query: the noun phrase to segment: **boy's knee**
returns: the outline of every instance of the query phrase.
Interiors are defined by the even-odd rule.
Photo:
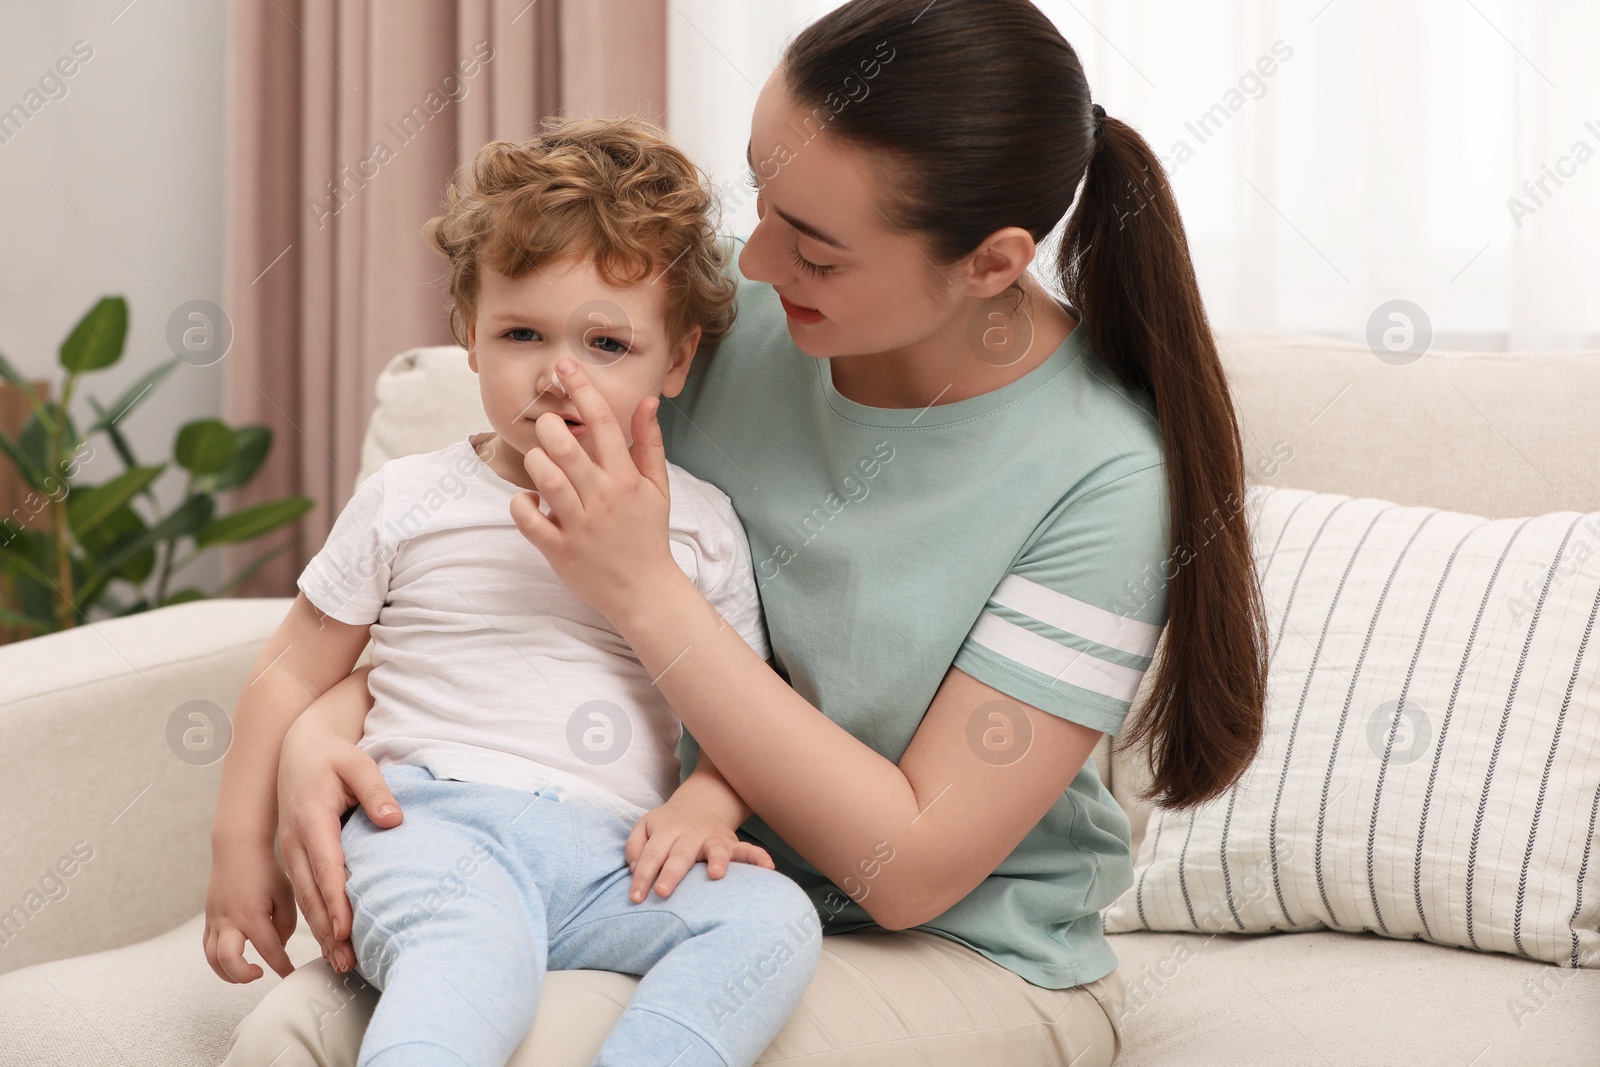
[[[759,903],[751,917],[752,921],[763,929],[777,929],[799,954],[814,954],[820,950],[821,924],[814,904],[802,888],[786,875],[756,867],[760,891],[755,896]]]

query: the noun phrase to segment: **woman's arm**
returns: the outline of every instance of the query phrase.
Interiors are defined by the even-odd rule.
[[[1090,756],[1102,733],[1024,704],[951,667],[898,765],[879,755],[796,694],[716,613],[687,578],[664,583],[613,620],[661,691],[737,794],[779,835],[888,929],[924,924],[953,905],[987,877],[1058,800]],[[980,717],[979,732],[1006,728],[1020,712],[1031,725],[1031,738],[1013,738],[1019,752],[1005,762],[984,758],[969,743],[969,724]],[[1012,715],[988,717],[1003,706]]]
[[[558,418],[535,423],[540,445],[526,453],[526,467],[538,490],[512,498],[511,517],[567,585],[608,618],[636,653],[649,675],[733,788],[772,829],[888,929],[918,925],[945,911],[989,875],[1055,803],[1092,753],[1101,733],[1021,703],[951,667],[898,766],[882,757],[797,695],[711,606],[672,560],[665,534],[670,509],[666,464],[655,401],[647,399],[633,412],[631,450],[612,411],[575,360],[558,363],[563,382],[593,436],[592,458]],[[998,706],[1030,725],[1030,739],[1013,763],[985,759],[967,743],[968,725]],[[537,507],[541,496],[551,506],[548,517]]]
[[[374,824],[387,829],[400,823],[403,817],[374,760],[356,745],[373,702],[367,683],[370,665],[348,674],[305,710],[285,737],[278,773],[280,804],[278,847],[298,905],[338,972],[347,972],[356,962],[349,938],[352,918],[345,890],[345,869],[340,835],[342,814],[358,802]]]

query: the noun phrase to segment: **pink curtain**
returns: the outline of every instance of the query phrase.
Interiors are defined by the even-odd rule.
[[[298,492],[318,503],[298,525],[295,546],[266,565],[234,595],[285,597],[353,491],[376,378],[393,354],[416,345],[450,343],[441,290],[446,262],[426,245],[420,229],[439,210],[444,183],[486,140],[532,137],[544,116],[628,114],[665,121],[665,0],[232,0],[229,28],[224,303],[235,334],[225,364],[224,418],[232,424],[264,423],[276,436],[268,466],[231,501],[235,508]],[[223,573],[236,574],[264,545],[228,548]]]

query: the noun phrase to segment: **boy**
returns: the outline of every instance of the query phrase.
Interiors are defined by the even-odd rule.
[[[401,825],[381,831],[358,809],[343,828],[358,974],[383,991],[361,1048],[360,1064],[505,1063],[532,1022],[544,971],[585,967],[646,975],[595,1061],[604,1064],[749,1064],[764,1050],[809,984],[820,949],[820,924],[810,900],[753,844],[736,845],[732,878],[713,882],[696,867],[668,898],[631,899],[624,845],[634,823],[674,792],[680,726],[631,651],[605,619],[563,585],[510,518],[510,500],[534,486],[523,465],[539,418],[562,418],[585,449],[590,437],[553,371],[560,357],[579,359],[626,434],[641,399],[679,393],[697,348],[710,349],[731,324],[733,292],[708,214],[711,202],[693,165],[648,124],[627,120],[561,123],[526,144],[494,142],[480,150],[468,179],[447,189],[445,213],[428,224],[430,241],[451,260],[451,331],[467,349],[493,429],[432,453],[393,460],[361,484],[298,583],[302,591],[241,696],[214,827],[205,945],[214,969],[227,980],[254,980],[262,971],[241,956],[247,937],[281,974],[287,967],[279,942],[294,926],[293,902],[272,858],[276,758],[289,723],[350,670],[370,635],[373,702],[361,746],[376,760],[405,815]],[[724,493],[670,465],[671,552],[709,600],[763,657],[768,655],[747,541]],[[695,828],[747,809],[702,755],[691,779]]]

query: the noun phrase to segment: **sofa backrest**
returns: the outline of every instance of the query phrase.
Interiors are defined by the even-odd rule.
[[[1495,518],[1600,509],[1600,466],[1594,421],[1600,410],[1600,352],[1506,353],[1432,353],[1404,366],[1388,363],[1364,346],[1307,335],[1224,332],[1217,335],[1241,427],[1246,462],[1254,482],[1390,500],[1403,505],[1425,505]],[[413,349],[394,358],[376,383],[378,403],[363,444],[361,478],[392,457],[441,448],[470,432],[488,429],[475,376],[458,346]],[[1095,753],[1099,770],[1131,817],[1137,847],[1151,808],[1135,796],[1148,783],[1141,758],[1111,747],[1107,738]],[[1145,686],[1135,698],[1134,716],[1148,691]]]
[[[1240,423],[1247,466],[1254,482],[1438,508],[1495,518],[1600,510],[1600,455],[1594,421],[1600,409],[1600,352],[1526,353],[1434,353],[1404,366],[1387,363],[1364,346],[1305,335],[1223,332],[1217,337]],[[1150,782],[1142,752],[1110,747],[1105,739],[1095,756],[1132,825],[1135,856],[1153,806],[1136,798]],[[1139,714],[1155,672],[1149,669],[1129,715]]]

